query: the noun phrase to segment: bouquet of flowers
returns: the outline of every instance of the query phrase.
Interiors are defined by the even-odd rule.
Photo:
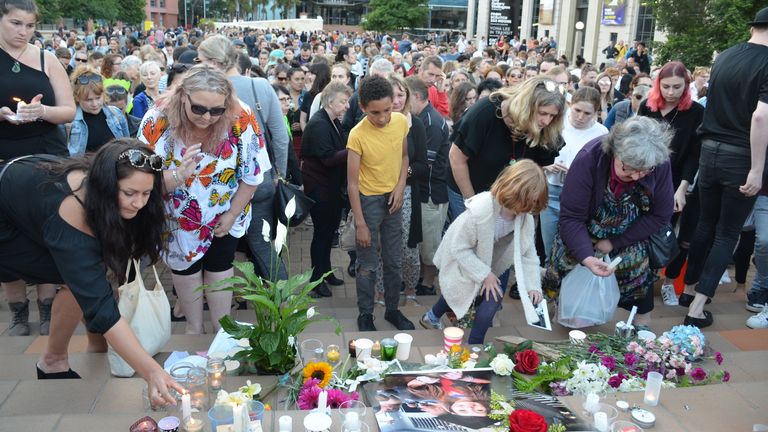
[[[507,401],[505,397],[491,390],[491,398],[490,403],[491,411],[488,417],[499,422],[501,425],[492,427],[495,431],[502,432],[565,432],[567,428],[563,425],[558,423],[548,425],[545,418],[541,415],[531,410],[517,409],[515,407],[514,401]]]

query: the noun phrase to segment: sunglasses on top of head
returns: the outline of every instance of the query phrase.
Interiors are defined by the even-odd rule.
[[[119,159],[127,159],[133,168],[142,168],[147,166],[154,171],[161,171],[163,167],[163,160],[161,156],[154,154],[149,155],[137,149],[129,149],[119,155]]]
[[[102,76],[98,74],[90,73],[81,75],[77,78],[77,82],[82,85],[86,85],[91,82],[93,82],[97,83],[102,81]]]
[[[226,111],[226,107],[215,107],[209,108],[205,106],[194,103],[189,95],[187,95],[188,100],[190,104],[190,110],[195,114],[201,116],[205,115],[207,113],[215,117],[223,115]]]

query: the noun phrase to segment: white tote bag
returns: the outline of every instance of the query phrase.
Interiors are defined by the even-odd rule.
[[[133,265],[136,271],[136,279],[119,287],[119,301],[118,305],[121,315],[129,324],[145,351],[151,356],[156,355],[171,337],[171,311],[169,302],[158,276],[156,269],[152,266],[156,281],[154,289],[150,291],[145,288],[138,260],[131,260],[126,271],[126,279]],[[120,377],[131,377],[136,372],[109,346],[108,358],[112,375]]]

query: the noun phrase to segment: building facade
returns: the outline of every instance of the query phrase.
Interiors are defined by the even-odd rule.
[[[145,11],[146,19],[152,21],[155,27],[175,28],[180,24],[179,15],[178,0],[147,0],[146,2]]]
[[[650,47],[652,42],[665,40],[664,34],[656,30],[651,7],[643,4],[641,0],[468,0],[467,15],[467,34],[493,41],[500,34],[517,35],[522,39],[549,37],[554,37],[557,42],[559,54],[564,54],[570,59],[574,59],[577,54],[582,55],[586,61],[599,64],[606,58],[601,51],[613,42],[622,41],[629,43],[636,41],[643,41]]]

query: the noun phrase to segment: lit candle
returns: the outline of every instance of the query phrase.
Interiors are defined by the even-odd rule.
[[[243,405],[233,405],[233,426],[234,432],[245,432],[243,418]]]
[[[214,373],[211,379],[211,383],[210,385],[213,389],[217,389],[221,388],[221,374],[219,373]]]
[[[594,426],[597,431],[602,432],[608,432],[608,418],[606,413],[601,411],[594,413]]]
[[[191,397],[189,393],[184,393],[182,396],[182,420],[186,419],[190,417],[191,417]]]
[[[15,117],[18,121],[22,119],[20,115],[19,114],[19,109],[27,104],[22,100],[23,99],[17,97],[13,97],[12,100],[16,102],[17,102],[17,108],[16,112]]]
[[[324,390],[319,393],[318,400],[318,411],[322,413],[326,413],[327,404],[327,400],[328,392]]]
[[[184,420],[183,424],[184,428],[187,432],[199,432],[203,431],[204,423],[203,421],[190,416]]]
[[[647,377],[646,383],[646,387],[644,395],[644,403],[650,406],[655,406],[658,404],[663,378],[661,374],[657,372],[650,372]]]

